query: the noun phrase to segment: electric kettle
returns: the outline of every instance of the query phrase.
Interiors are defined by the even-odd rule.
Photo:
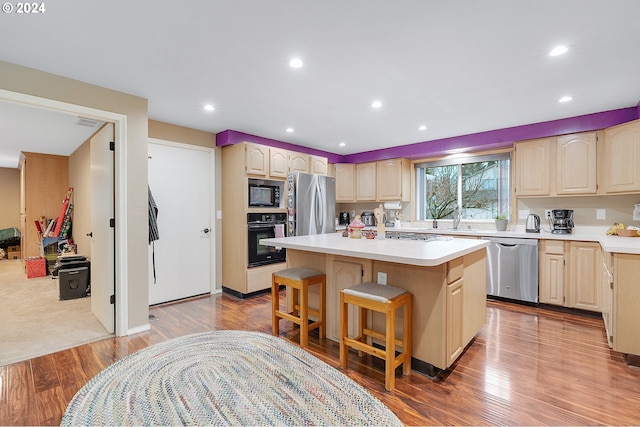
[[[534,214],[529,214],[527,218],[526,223],[525,231],[529,233],[539,233],[540,231],[540,218],[538,215]]]

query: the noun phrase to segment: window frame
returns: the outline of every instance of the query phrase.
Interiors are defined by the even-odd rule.
[[[513,201],[513,160],[512,151],[505,151],[507,152],[483,153],[464,155],[460,155],[439,159],[420,161],[414,163],[415,208],[414,214],[417,221],[426,221],[433,220],[433,218],[426,218],[424,214],[425,198],[426,192],[424,186],[424,168],[440,167],[445,166],[458,166],[457,191],[458,204],[462,204],[462,181],[461,166],[464,164],[476,163],[490,161],[509,160],[509,169],[508,176],[509,182],[508,201],[507,205],[509,210],[506,214],[506,218],[510,218]],[[489,222],[490,220],[484,219],[478,220],[462,217],[463,220],[468,221]]]

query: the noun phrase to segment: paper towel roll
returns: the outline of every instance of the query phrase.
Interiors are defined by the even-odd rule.
[[[402,208],[402,202],[400,201],[396,201],[398,202],[385,202],[384,205],[384,209],[389,210],[398,210]]]

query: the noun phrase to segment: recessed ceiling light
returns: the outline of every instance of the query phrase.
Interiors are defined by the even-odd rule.
[[[289,63],[290,67],[295,68],[300,68],[304,65],[302,60],[299,58],[292,58]]]
[[[427,129],[427,126],[426,125],[422,125],[417,128],[421,131],[423,131]]]
[[[371,104],[372,108],[380,108],[382,106],[382,102],[377,100],[375,101]]]
[[[205,109],[203,110],[209,111],[213,111],[215,110],[214,106],[210,104],[206,104],[203,108]]]
[[[346,146],[346,143],[345,142],[341,142],[340,141],[339,146],[342,147]]]
[[[556,47],[548,54],[551,56],[558,56],[563,54],[567,52],[568,50],[569,49],[565,46],[561,45]]]
[[[557,101],[563,103],[571,101],[573,98],[570,96],[563,96]]]
[[[295,132],[294,131],[294,129],[290,127],[286,129],[286,132],[291,133]]]

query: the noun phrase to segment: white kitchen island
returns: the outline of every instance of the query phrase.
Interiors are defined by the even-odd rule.
[[[319,235],[264,239],[259,242],[265,245],[287,248],[287,267],[310,267],[324,272],[327,276],[327,338],[339,342],[339,291],[355,284],[368,281],[377,282],[385,276],[387,284],[403,288],[413,293],[413,341],[412,368],[432,376],[440,370],[448,368],[460,355],[485,323],[486,317],[486,248],[490,242],[485,240],[442,237],[438,240],[420,241],[384,239],[351,239],[337,233]],[[355,309],[350,306],[352,317],[350,335],[355,335]],[[398,334],[402,333],[402,316],[397,316]],[[383,318],[374,317],[374,324],[382,329]],[[311,305],[317,302],[317,294],[310,296]]]

